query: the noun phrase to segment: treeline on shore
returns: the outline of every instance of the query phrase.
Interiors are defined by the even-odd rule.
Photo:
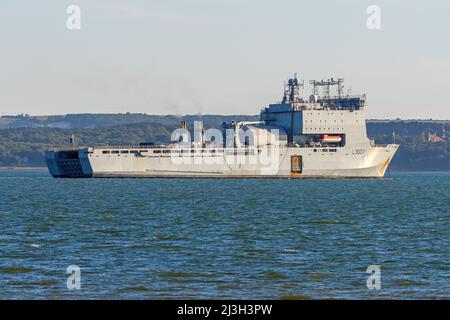
[[[170,133],[179,126],[180,120],[185,120],[191,127],[194,120],[203,120],[206,127],[219,127],[224,122],[228,122],[232,119],[239,120],[257,120],[256,116],[195,115],[191,116],[155,116],[130,114],[128,124],[126,114],[120,115],[80,115],[77,119],[76,115],[70,115],[70,120],[65,116],[58,116],[51,121],[45,118],[38,120],[34,117],[28,120],[26,116],[19,119],[24,126],[17,122],[6,121],[2,118],[0,129],[0,166],[45,166],[44,154],[47,149],[67,145],[71,135],[75,134],[78,144],[87,146],[116,145],[136,145],[141,142],[170,143]],[[450,132],[450,121],[415,120],[369,121],[367,123],[368,136],[378,143],[392,143],[394,131],[396,142],[401,145],[391,164],[391,171],[450,171],[450,140],[432,143],[428,141],[428,133],[436,133],[441,134],[443,130]],[[36,125],[37,121],[41,121],[40,125]]]

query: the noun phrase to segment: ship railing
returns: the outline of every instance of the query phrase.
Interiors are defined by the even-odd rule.
[[[98,145],[96,146],[87,147],[85,146],[72,146],[54,147],[47,150],[50,151],[73,151],[83,149],[137,149],[143,149],[164,148],[168,148],[168,146],[166,145]]]
[[[58,152],[63,151],[75,151],[85,149],[106,149],[129,150],[158,149],[175,149],[180,150],[185,149],[196,150],[223,149],[228,149],[242,150],[260,148],[265,146],[253,146],[231,147],[225,148],[222,146],[217,146],[195,147],[183,147],[171,145],[122,145],[118,146],[104,145],[97,146],[88,147],[82,146],[76,146],[56,147],[48,149],[48,151]],[[289,143],[287,147],[294,148],[318,148],[337,147],[330,145],[323,145],[299,144],[295,144]],[[381,144],[376,144],[372,146],[379,147],[386,147],[386,144],[380,145]],[[267,147],[281,147],[279,146],[272,146],[268,145]]]
[[[374,145],[373,146],[373,147],[377,147],[384,148],[388,146],[390,144],[376,144]]]
[[[90,148],[97,149],[146,149],[165,148],[169,148],[169,146],[167,145],[96,145],[98,146],[93,146]]]
[[[88,147],[80,146],[65,146],[63,147],[57,147],[49,148],[48,151],[58,152],[63,151],[76,151],[78,150],[87,148]]]

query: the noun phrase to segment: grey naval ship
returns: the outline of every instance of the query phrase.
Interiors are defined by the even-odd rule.
[[[150,143],[143,143],[133,146],[118,146],[80,147],[73,145],[64,148],[49,150],[46,154],[46,161],[50,174],[56,178],[105,178],[110,177],[191,178],[382,178],[399,146],[395,144],[380,145],[367,137],[365,113],[366,96],[343,94],[343,78],[317,81],[310,81],[312,92],[306,100],[300,96],[300,90],[305,85],[296,76],[285,82],[282,101],[269,105],[261,110],[259,121],[223,123],[219,129],[210,128],[206,130],[201,122],[194,122],[193,135],[183,120],[180,127],[172,133],[172,143],[168,145],[157,145]]]

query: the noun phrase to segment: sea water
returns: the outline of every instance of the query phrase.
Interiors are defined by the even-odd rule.
[[[0,299],[163,299],[186,298],[283,299],[287,298],[312,299],[324,298],[369,299],[392,298],[397,299],[450,298],[450,173],[394,173],[383,179],[315,180],[251,180],[165,179],[54,179],[45,171],[0,171]],[[378,270],[376,280],[371,279],[373,266]]]

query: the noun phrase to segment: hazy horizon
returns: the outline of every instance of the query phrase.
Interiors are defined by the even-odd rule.
[[[149,116],[175,116],[179,117],[192,116],[259,116],[259,114],[229,113],[187,113],[183,114],[169,113],[162,113],[158,114],[154,113],[136,112],[128,112],[106,113],[99,113],[84,112],[80,113],[76,113],[54,114],[26,114],[22,113],[12,114],[6,114],[0,115],[0,117],[16,117],[20,116],[41,117],[54,117],[58,116],[79,115],[110,115],[143,114]],[[384,120],[393,121],[397,120],[408,121],[443,121],[445,122],[450,121],[450,118],[399,118],[401,117],[393,118],[375,118],[367,117],[366,121],[373,121],[371,120],[380,121]]]
[[[367,119],[450,119],[450,110],[447,96],[450,91],[450,54],[448,14],[450,3],[442,0],[430,2],[417,0],[375,1],[355,0],[310,2],[289,0],[276,1],[196,0],[151,1],[87,0],[57,1],[44,0],[37,2],[14,1],[3,3],[0,15],[1,56],[0,63],[0,115],[56,115],[86,113],[145,113],[151,115],[222,114],[257,115],[260,109],[281,99],[284,81],[295,73],[307,84],[308,80],[344,77],[345,93],[350,88],[352,94],[367,94]],[[366,23],[369,15],[366,11],[369,5],[378,5],[381,11],[381,30],[368,30]],[[70,15],[66,11],[69,5],[77,5],[81,10],[81,30],[69,30],[65,24]],[[311,92],[308,85],[301,94],[307,98]]]

